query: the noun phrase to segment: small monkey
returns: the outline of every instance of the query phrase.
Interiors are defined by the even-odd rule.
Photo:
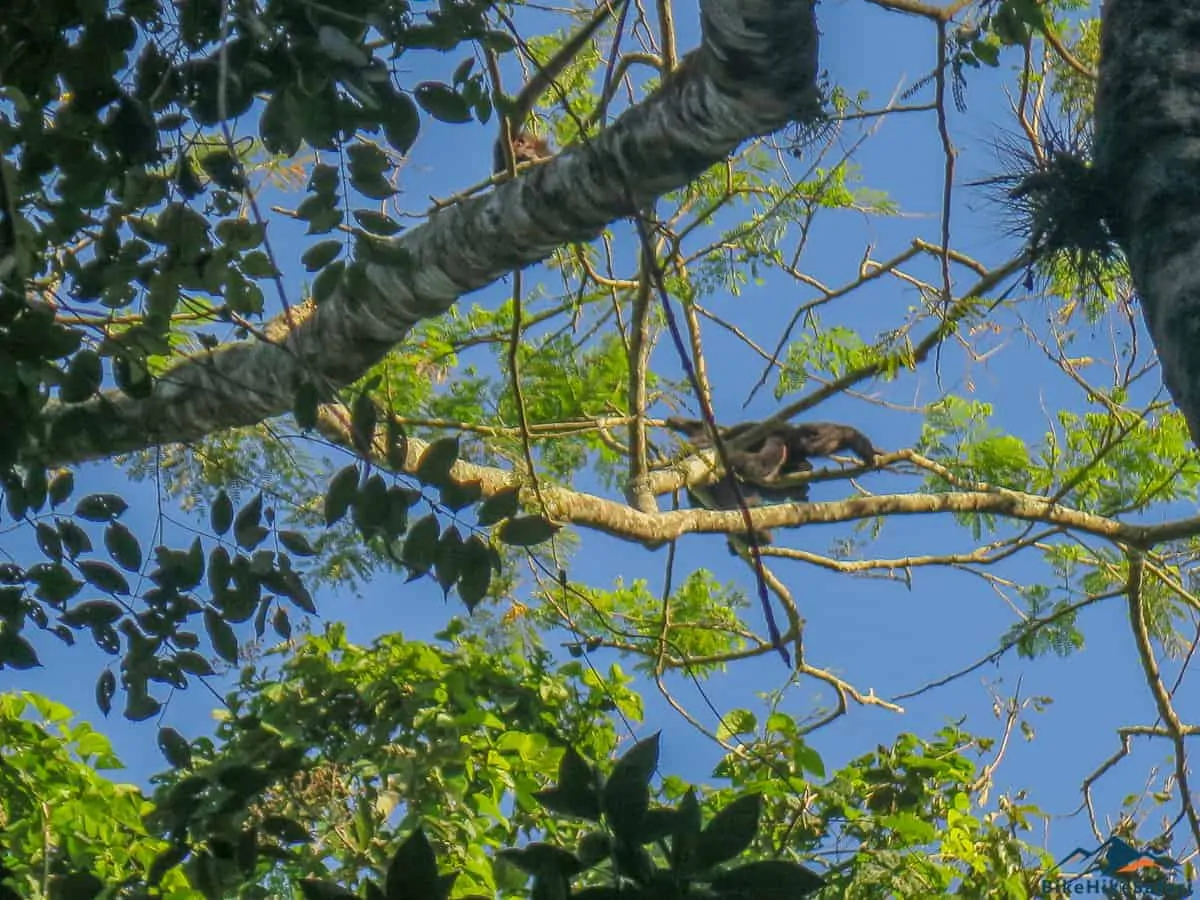
[[[615,15],[627,0],[603,0],[586,23],[543,65],[535,65],[536,71],[512,101],[507,117],[512,141],[513,159],[518,164],[547,158],[553,155],[548,139],[532,134],[525,126],[530,114],[539,101],[602,25]],[[497,174],[507,169],[506,155],[500,139],[495,142],[493,173]],[[498,82],[494,88],[499,91]]]
[[[528,130],[517,133],[512,140],[514,161],[518,164],[531,162],[547,158],[553,155],[550,145],[547,139],[534,134]]]

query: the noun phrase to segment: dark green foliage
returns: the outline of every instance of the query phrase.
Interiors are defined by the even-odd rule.
[[[597,820],[601,809],[609,831],[584,834],[576,854],[539,844],[501,854],[534,877],[534,897],[549,890],[568,895],[558,889],[578,874],[612,860],[611,885],[589,887],[571,896],[592,900],[608,894],[683,897],[690,896],[798,898],[808,896],[825,884],[822,878],[798,863],[782,860],[766,860],[727,870],[718,868],[748,850],[758,830],[763,798],[757,794],[744,795],[719,811],[704,829],[695,793],[689,789],[676,809],[650,806],[650,781],[657,768],[659,738],[657,734],[632,746],[616,763],[606,781],[572,749],[567,749],[560,767],[558,786],[539,793],[538,800],[551,811]],[[664,840],[670,843],[657,858],[644,845],[663,845]]]
[[[457,436],[433,441],[426,449],[419,460],[416,472],[417,477],[424,483],[436,486],[441,486],[449,482],[451,469],[459,457],[459,442]]]
[[[600,776],[578,753],[573,747],[568,746],[560,763],[557,786],[537,793],[536,797],[545,808],[561,815],[574,816],[597,823],[601,816],[599,786]]]
[[[807,867],[788,860],[761,860],[726,869],[718,867],[747,851],[758,830],[762,799],[757,793],[743,796],[719,811],[703,830],[695,792],[689,791],[677,809],[649,807],[650,781],[657,767],[659,735],[635,743],[615,764],[607,781],[570,746],[560,762],[559,783],[535,796],[549,810],[598,821],[601,810],[609,831],[584,833],[577,853],[548,842],[531,842],[522,847],[501,850],[497,857],[532,877],[532,899],[617,900],[621,898],[708,898],[712,900],[796,900],[813,895],[826,881]],[[402,843],[388,867],[384,896],[389,900],[444,900],[455,875],[438,876],[435,857],[422,829],[418,828]],[[330,882],[304,882],[304,895],[309,898],[357,896]],[[572,889],[573,882],[591,869],[608,871],[579,889]],[[658,858],[642,845],[660,843],[671,841]],[[380,895],[376,885],[366,884],[364,898]]]
[[[345,219],[340,194],[349,186],[361,200],[377,201],[396,192],[387,176],[419,135],[422,109],[443,121],[460,122],[491,115],[481,72],[460,64],[452,85],[429,82],[408,86],[397,83],[397,57],[422,47],[447,52],[467,41],[481,41],[505,53],[513,47],[488,31],[487,4],[448,4],[418,12],[386,0],[362,0],[348,12],[318,9],[293,0],[233,8],[202,0],[179,3],[177,15],[156,2],[91,3],[15,0],[0,21],[0,59],[4,59],[4,98],[9,112],[0,124],[0,422],[0,479],[20,462],[40,410],[54,392],[68,404],[95,398],[108,368],[113,383],[132,396],[146,396],[153,384],[148,358],[166,352],[165,338],[184,291],[213,298],[222,313],[257,316],[265,309],[260,280],[277,277],[263,243],[262,225],[236,216],[247,184],[247,169],[268,154],[294,156],[308,147],[346,153],[345,177],[330,165],[325,179],[314,179],[299,212],[314,233],[327,233]],[[85,326],[58,324],[52,304],[26,304],[28,280],[36,276],[84,307],[98,304],[100,313],[141,309],[143,324],[96,339]],[[330,240],[309,248],[303,259],[326,297],[340,278],[344,242]],[[256,116],[255,97],[268,98],[257,109],[257,142],[227,145],[225,127],[240,118]],[[393,234],[398,225],[365,210],[364,228]]]
[[[520,547],[530,547],[547,541],[558,531],[560,527],[540,516],[519,516],[507,520],[502,523],[498,532],[499,539],[504,543]]]

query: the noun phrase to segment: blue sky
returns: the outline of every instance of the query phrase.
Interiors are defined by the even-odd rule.
[[[1156,714],[1136,658],[1123,603],[1111,600],[1082,613],[1087,648],[1066,659],[1018,660],[1015,655],[906,704],[904,715],[860,707],[810,739],[831,769],[907,730],[924,736],[965,715],[967,730],[998,735],[986,683],[1001,683],[1001,693],[1054,697],[1048,712],[1027,716],[1038,736],[1031,744],[1016,738],[996,781],[1000,789],[1029,787],[1032,801],[1054,814],[1046,847],[1064,852],[1092,839],[1084,817],[1069,817],[1079,807],[1081,780],[1118,748],[1116,726],[1154,722]],[[811,663],[834,670],[860,689],[891,696],[952,672],[990,652],[1013,622],[1013,613],[987,585],[968,574],[919,570],[911,592],[899,584],[835,575],[793,563],[778,568],[807,617],[806,645]],[[943,158],[931,113],[892,116],[855,156],[868,186],[886,191],[908,215],[889,220],[844,213],[823,216],[801,265],[807,272],[834,284],[851,279],[866,242],[875,244],[874,259],[886,259],[904,249],[915,235],[937,243]],[[1080,393],[1015,334],[1001,353],[966,370],[961,350],[948,346],[942,356],[940,388],[931,364],[873,391],[898,403],[929,402],[943,389],[996,404],[996,426],[1033,441],[1046,431],[1043,409],[1080,408]],[[875,107],[931,70],[935,52],[933,27],[923,21],[887,13],[859,0],[826,0],[818,9],[823,36],[821,64],[850,93],[867,90]],[[995,171],[989,141],[1012,126],[1003,89],[1020,57],[1009,52],[998,72],[971,72],[965,116],[951,109],[951,129],[960,154],[954,222],[955,247],[988,262],[1001,262],[1016,248],[1001,232],[999,214],[963,183]],[[111,736],[128,768],[123,777],[140,783],[165,765],[154,743],[155,722],[131,725],[117,716],[102,722],[92,701],[95,680],[107,659],[90,646],[38,642],[45,669],[1,675],[5,687],[34,689],[68,704]],[[323,616],[347,621],[352,639],[364,643],[387,630],[428,637],[460,608],[431,585],[406,585],[391,576],[375,581],[360,599],[326,590],[317,597]],[[490,163],[492,129],[440,125],[428,122],[404,176],[407,208],[420,207],[419,197],[447,195],[483,177]],[[745,411],[739,408],[760,371],[746,351],[712,328],[705,334],[719,418],[729,421],[763,415],[776,407],[766,391]],[[626,581],[644,577],[658,591],[667,555],[591,534],[569,567],[572,580],[605,588],[617,572]],[[662,771],[705,782],[717,754],[648,688],[644,733],[664,729]],[[772,275],[714,306],[771,347],[784,311],[804,302],[794,283]],[[948,519],[929,516],[890,521],[868,552],[873,557],[962,548],[970,539]],[[912,446],[921,431],[920,416],[840,398],[820,408],[819,417],[857,423],[884,449]],[[704,685],[716,708],[756,707],[759,692],[778,686],[788,674],[777,656],[739,664]],[[914,297],[894,281],[881,283],[833,309],[825,318],[873,333],[899,319]],[[1171,770],[1168,742],[1142,742],[1121,768],[1094,788],[1097,810],[1115,817],[1124,794],[1141,792],[1148,769]],[[127,522],[148,543],[154,529],[156,502],[152,483],[131,484],[113,465],[97,463],[78,472],[79,490],[118,490],[133,504]],[[722,537],[692,536],[685,540],[675,578],[701,565],[754,596],[753,577],[725,552]],[[191,737],[207,730],[211,696],[195,687],[173,697],[161,720]],[[813,681],[793,690],[782,709],[800,717],[832,698]],[[823,552],[850,528],[816,526],[789,536],[788,543]],[[1046,582],[1050,576],[1033,556],[1003,570],[1015,581]],[[680,51],[696,46],[698,21],[693,4],[680,3]],[[677,680],[678,697],[706,724],[716,727],[690,682]],[[864,478],[866,488],[881,492],[912,490],[912,481],[881,473]],[[457,62],[414,61],[409,85]],[[501,303],[509,290],[503,283],[472,296],[468,302]],[[3,546],[20,559],[30,560],[23,535],[4,535]],[[654,360],[663,372],[679,374],[671,347],[663,345]],[[844,485],[836,481],[815,487],[813,499],[836,499]],[[1185,719],[1196,694],[1185,685],[1177,700]],[[299,286],[299,244],[295,244],[289,287]],[[603,669],[616,657],[599,653],[592,661]],[[1106,352],[1105,335],[1097,331],[1097,353]],[[286,225],[275,223],[274,240],[288,234]],[[585,477],[577,487],[605,491]],[[1169,682],[1175,668],[1163,664]]]

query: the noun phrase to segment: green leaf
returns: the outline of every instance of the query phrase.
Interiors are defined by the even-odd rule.
[[[477,502],[482,495],[482,483],[478,480],[459,483],[451,482],[441,485],[439,489],[441,504],[452,512],[458,512]]]
[[[602,813],[597,773],[572,746],[568,746],[560,762],[557,783],[554,788],[538,792],[534,796],[549,810],[595,822],[599,821]]]
[[[95,695],[97,706],[106,718],[111,711],[112,701],[116,691],[117,684],[115,674],[110,670],[106,669],[98,679],[95,691]]]
[[[300,880],[300,887],[305,900],[359,900],[356,894],[331,882],[310,878]]]
[[[218,237],[226,248],[237,251],[246,251],[261,245],[266,235],[266,228],[265,224],[238,217],[223,220],[216,225],[215,231]]]
[[[41,664],[31,644],[24,638],[19,635],[8,631],[0,632],[0,669],[6,666],[18,670],[25,670],[40,666]]]
[[[210,524],[214,533],[219,536],[224,535],[232,525],[234,513],[234,506],[226,491],[222,489],[217,496],[210,511]]]
[[[433,566],[436,556],[437,543],[440,532],[438,521],[432,513],[417,521],[409,530],[401,552],[401,562],[410,569],[409,581],[427,574]]]
[[[386,153],[376,145],[368,143],[358,143],[350,146],[347,150],[352,175],[365,174],[379,174],[389,169],[391,164]]]
[[[265,634],[268,614],[272,605],[272,601],[270,597],[259,600],[258,609],[254,616],[253,628],[256,639],[261,639]]]
[[[88,534],[72,520],[64,519],[57,522],[60,536],[69,556],[73,559],[83,553],[92,551],[92,543]]]
[[[285,609],[279,606],[276,610],[272,618],[272,627],[279,636],[285,640],[290,640],[292,632],[290,621]]]
[[[323,195],[328,199],[336,199],[336,194],[340,181],[339,169],[327,163],[319,163],[312,168],[307,185],[308,190],[318,195]]]
[[[61,620],[66,624],[72,627],[94,627],[113,624],[121,618],[124,612],[121,606],[115,602],[107,600],[92,600],[76,604],[72,609],[61,616]]]
[[[146,693],[129,690],[127,694],[127,700],[124,715],[128,720],[135,722],[145,721],[158,714],[162,707],[161,703]]]
[[[385,214],[371,210],[355,210],[352,214],[355,219],[364,230],[372,234],[383,236],[390,236],[400,231],[402,226]]]
[[[589,868],[606,860],[612,855],[612,843],[607,833],[600,831],[585,833],[579,840],[577,854],[582,864]]]
[[[417,103],[426,111],[441,121],[449,123],[464,123],[472,120],[469,104],[449,86],[439,82],[423,82],[417,85],[414,94]]]
[[[150,885],[157,885],[165,875],[186,859],[190,851],[186,843],[173,845],[159,854],[152,863],[147,874],[147,880]]]
[[[407,463],[408,439],[402,424],[397,421],[394,416],[388,416],[385,427],[386,438],[386,457],[390,466],[396,471],[401,471],[405,470]],[[417,502],[414,497],[413,503]]]
[[[640,886],[649,887],[658,873],[652,858],[645,848],[634,842],[623,840],[618,836],[614,842],[613,859],[617,873],[621,876],[632,880]],[[654,894],[648,891],[641,895],[648,900],[652,900]]]
[[[175,661],[182,671],[197,676],[206,676],[214,674],[214,669],[206,658],[200,654],[192,651],[182,650],[176,653],[174,657]]]
[[[298,574],[287,565],[284,558],[278,568],[266,573],[262,579],[263,585],[268,589],[287,599],[310,615],[316,615],[315,604],[311,595]]]
[[[272,783],[272,777],[267,771],[248,764],[233,764],[221,770],[217,777],[218,783],[240,797],[250,799],[264,790]]]
[[[722,717],[718,730],[718,739],[724,741],[736,736],[753,732],[757,727],[757,720],[752,711],[744,709],[734,709],[726,712]]]
[[[27,505],[30,510],[40,511],[45,502],[47,491],[47,482],[45,468],[39,465],[34,465],[29,468],[26,474],[23,487],[25,492]]]
[[[321,25],[317,32],[319,49],[330,59],[355,69],[364,69],[370,64],[371,56],[367,50],[339,29],[329,25]]]
[[[244,274],[254,279],[273,278],[280,274],[272,263],[267,253],[263,251],[255,250],[244,254],[241,258],[241,269]]]
[[[118,518],[128,509],[128,504],[121,496],[114,494],[92,494],[81,499],[75,507],[75,515],[88,521],[97,522],[108,522]]]
[[[412,98],[406,93],[393,91],[382,112],[384,133],[390,146],[401,154],[407,154],[418,136],[420,127],[420,119],[417,107]]]
[[[357,464],[350,464],[339,471],[331,481],[325,499],[324,509],[326,526],[331,526],[343,518],[357,495],[360,478],[360,472]]]
[[[238,836],[235,858],[239,870],[243,877],[252,879],[255,874],[259,851],[258,828],[250,827],[243,830]]]
[[[261,524],[263,505],[263,497],[262,492],[258,492],[253,499],[240,510],[234,519],[234,534],[237,544],[244,549],[251,550],[260,545],[271,532]]]
[[[708,868],[721,864],[739,855],[749,847],[757,832],[762,806],[762,794],[752,793],[738,798],[719,811],[701,833],[697,847],[697,858]]]
[[[156,558],[159,564],[159,570],[151,574],[156,583],[171,586],[177,590],[184,591],[189,590],[200,584],[205,570],[205,561],[202,543],[198,535],[187,551],[175,551],[161,546],[156,549]],[[217,550],[224,550],[218,546],[214,551],[214,558],[217,558]]]
[[[36,584],[35,594],[42,600],[53,605],[58,605],[75,596],[83,586],[63,565],[56,563],[43,563],[30,567],[25,576]]]
[[[175,729],[168,727],[162,727],[158,730],[157,739],[157,744],[169,764],[175,769],[187,768],[191,766],[192,758],[191,748],[187,740]]]
[[[452,83],[458,85],[466,82],[472,71],[476,61],[473,57],[467,56],[456,68],[452,77]]]
[[[679,805],[671,845],[671,867],[677,876],[685,876],[697,871],[701,871],[710,867],[709,861],[697,855],[697,849],[701,832],[701,812],[698,800],[694,789],[689,788]]]
[[[575,854],[556,846],[541,842],[533,842],[522,848],[504,849],[497,853],[499,857],[515,865],[528,874],[536,876],[569,878],[585,869],[583,863]]]
[[[461,600],[471,613],[486,595],[491,582],[492,572],[491,557],[487,545],[476,535],[471,535],[462,548],[459,564],[458,580],[456,586]]]
[[[370,539],[381,534],[386,534],[391,508],[386,482],[378,472],[368,477],[359,491],[353,504],[354,524],[365,539]]]
[[[150,396],[153,389],[153,382],[145,357],[129,352],[125,352],[113,358],[111,365],[114,379],[119,391],[134,399],[144,399]]]
[[[315,555],[317,551],[313,548],[306,535],[300,532],[289,530],[280,530],[278,534],[279,542],[291,553],[300,557],[310,557]]]
[[[353,402],[351,412],[351,433],[352,441],[356,449],[364,455],[369,455],[373,446],[376,428],[378,421],[378,409],[367,388],[364,388],[356,397]]]
[[[108,122],[113,146],[119,156],[131,164],[136,165],[152,161],[158,150],[158,135],[155,122],[145,106],[132,97],[122,96],[114,106]]]
[[[824,879],[809,869],[797,863],[783,860],[766,860],[751,863],[719,875],[710,882],[711,888],[720,896],[729,900],[792,900],[809,896],[819,890],[824,884]]]
[[[302,220],[311,222],[327,216],[336,209],[336,204],[338,200],[336,193],[323,194],[319,193],[308,196],[299,205],[296,210],[296,217]]]
[[[389,863],[385,884],[385,895],[388,900],[439,900],[439,884],[436,857],[422,829],[418,828],[403,842]]]
[[[88,349],[82,349],[72,358],[60,390],[62,402],[73,403],[81,402],[95,395],[101,386],[103,375],[102,363],[98,354]]]
[[[435,577],[442,589],[444,594],[448,594],[450,590],[458,580],[462,553],[464,544],[457,526],[451,525],[440,536],[435,553],[434,569]]]
[[[386,503],[386,512],[383,523],[384,533],[389,540],[396,540],[408,529],[408,510],[420,496],[419,492],[414,492],[397,485],[392,485],[387,490],[385,499]]]
[[[301,260],[307,271],[313,272],[323,269],[340,255],[344,249],[344,242],[335,238],[319,242],[311,247],[301,256]]]
[[[313,301],[319,304],[330,298],[340,282],[346,267],[345,261],[338,261],[323,268],[313,281],[312,290]],[[312,389],[314,412],[318,399],[315,389]],[[311,419],[315,424],[315,414]],[[311,425],[305,426],[301,427],[311,427]]]
[[[489,30],[484,33],[479,41],[487,48],[498,54],[502,54],[511,52],[515,49],[516,45],[512,36],[506,32],[495,30]]]
[[[649,784],[658,763],[660,734],[656,733],[650,737],[638,742],[616,763],[605,785],[602,796],[602,809],[618,839],[635,837],[649,808]]]
[[[100,590],[117,595],[128,595],[130,591],[128,582],[122,573],[109,564],[91,560],[84,560],[77,563],[80,572],[88,582]]]
[[[75,871],[55,878],[51,882],[51,888],[49,896],[57,900],[93,900],[105,890],[105,885],[93,872]]]
[[[38,521],[35,527],[35,537],[39,548],[45,556],[56,562],[61,562],[63,553],[62,539],[57,529],[45,522]]]
[[[268,152],[286,157],[292,157],[300,150],[302,139],[300,130],[290,113],[286,89],[271,94],[264,108],[259,124],[259,133]]]
[[[48,492],[52,508],[56,507],[68,499],[74,488],[74,479],[73,472],[67,470],[59,473],[50,481]]]
[[[308,380],[297,387],[292,412],[299,427],[304,431],[312,430],[316,425],[320,400],[320,395],[315,385]],[[317,276],[319,281],[322,276]]]
[[[18,521],[23,519],[29,507],[23,486],[16,478],[9,483],[5,484],[5,500],[7,510],[11,519]]]
[[[381,174],[360,174],[351,178],[351,186],[362,195],[368,198],[378,200],[386,200],[397,193],[397,189]]]
[[[227,150],[222,148],[206,153],[199,161],[201,167],[213,182],[223,189],[240,192],[246,188],[246,180],[239,161],[236,157]]]
[[[497,535],[500,541],[511,546],[529,547],[548,541],[561,527],[539,516],[522,516],[509,519],[503,522],[498,531]]]
[[[802,771],[813,774],[821,778],[825,777],[826,770],[821,756],[815,749],[802,742],[796,742],[793,748],[793,760]]]
[[[283,842],[292,844],[303,843],[308,843],[312,842],[312,836],[307,828],[295,820],[284,816],[268,816],[261,823],[262,830]]]
[[[643,844],[657,843],[664,840],[675,832],[677,813],[674,809],[663,807],[648,809],[632,836],[638,843]]]
[[[111,556],[120,566],[128,571],[135,572],[140,570],[143,559],[142,551],[138,540],[126,526],[119,522],[112,522],[106,527],[104,538],[106,548]]]
[[[238,643],[233,629],[221,616],[216,610],[210,607],[206,607],[203,614],[205,626],[214,650],[222,659],[231,664],[236,664],[238,657]]]
[[[459,441],[457,435],[432,442],[421,455],[415,474],[421,482],[435,486],[441,486],[450,482],[450,471],[459,457]]]

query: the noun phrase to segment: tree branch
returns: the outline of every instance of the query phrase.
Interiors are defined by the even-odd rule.
[[[313,383],[324,397],[357,379],[408,334],[416,322],[444,314],[458,298],[548,256],[561,245],[593,239],[609,223],[686,184],[746,140],[821,115],[817,83],[818,39],[813,0],[702,0],[703,41],[648,99],[627,111],[605,132],[483,195],[442,210],[401,237],[380,242],[382,262],[366,262],[361,277],[345,279],[319,307],[310,302],[292,310],[293,326],[280,316],[264,327],[271,343],[241,342],[188,358],[163,375],[147,398],[135,399],[113,391],[76,405],[50,404],[44,415],[46,430],[28,455],[50,465],[85,461],[166,443],[186,442],[225,428],[249,425],[290,411],[300,385]]]

